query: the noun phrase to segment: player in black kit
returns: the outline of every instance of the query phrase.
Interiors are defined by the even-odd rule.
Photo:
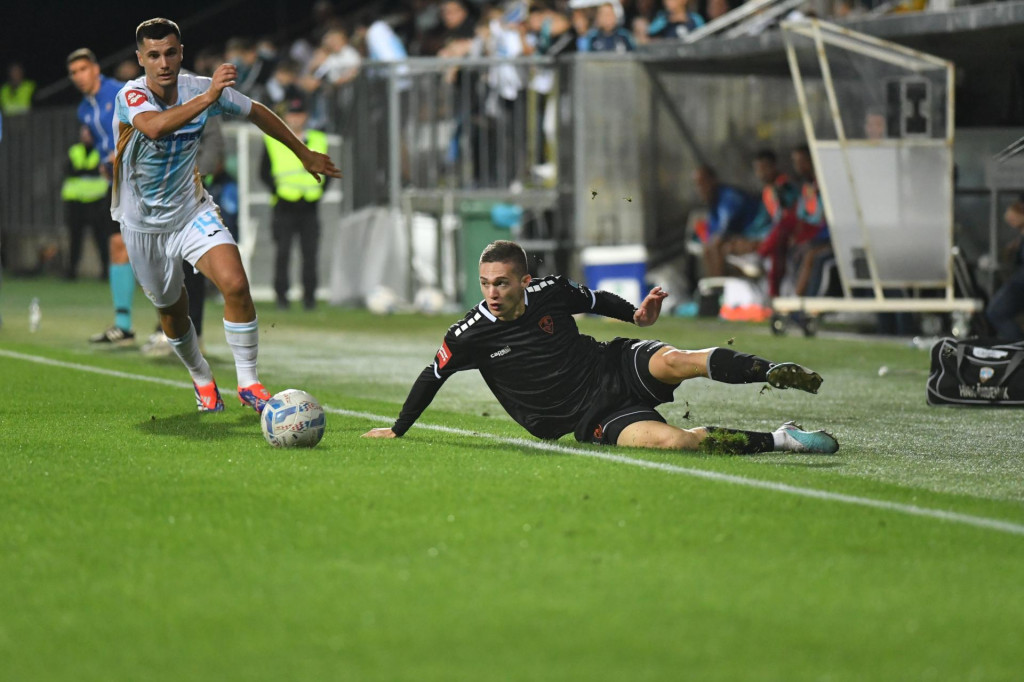
[[[448,331],[434,360],[417,378],[393,427],[369,430],[364,437],[392,438],[402,436],[425,410],[447,378],[460,370],[478,369],[492,392],[511,417],[537,438],[556,439],[572,431],[578,441],[622,446],[738,453],[779,451],[834,453],[839,443],[825,431],[806,431],[789,421],[774,432],[741,431],[717,427],[680,428],[666,423],[654,407],[673,400],[673,390],[684,380],[702,376],[727,383],[766,382],[777,388],[798,388],[815,394],[823,379],[816,373],[793,363],[776,363],[721,347],[688,352],[654,340],[617,338],[605,343],[579,333],[573,314],[592,313],[647,327],[657,321],[666,292],[655,286],[638,308],[612,293],[592,290],[562,277],[550,276],[534,281],[528,273],[525,251],[513,241],[496,241],[481,254],[479,269],[484,300]]]

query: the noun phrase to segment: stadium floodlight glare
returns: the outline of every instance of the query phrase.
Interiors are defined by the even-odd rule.
[[[778,298],[772,303],[778,312],[878,311],[961,312],[979,310],[980,301],[954,297],[953,218],[954,65],[948,61],[890,42],[813,19],[782,23],[787,56],[827,218],[843,296],[839,298]],[[944,295],[917,299],[919,293],[930,290]],[[895,290],[912,292],[910,297],[886,294]]]

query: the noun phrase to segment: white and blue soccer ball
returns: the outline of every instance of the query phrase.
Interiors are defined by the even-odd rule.
[[[261,414],[261,429],[266,440],[274,447],[315,447],[323,437],[325,427],[325,412],[316,399],[307,392],[297,389],[287,389],[276,394],[267,402]]]

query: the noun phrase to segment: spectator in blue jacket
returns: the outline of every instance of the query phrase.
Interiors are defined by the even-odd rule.
[[[583,51],[598,52],[611,52],[620,53],[634,51],[636,46],[632,34],[620,25],[620,19],[612,3],[606,3],[599,6],[596,12],[594,27],[583,36],[581,47]]]
[[[688,0],[663,0],[664,9],[656,14],[649,27],[649,33],[652,38],[667,39],[680,39],[705,24],[703,17],[699,14],[688,9]]]

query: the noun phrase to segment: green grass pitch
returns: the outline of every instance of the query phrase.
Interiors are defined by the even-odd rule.
[[[272,391],[296,386],[312,393],[328,408],[326,436],[314,450],[274,450],[262,440],[254,412],[243,410],[233,396],[234,374],[215,304],[208,305],[205,345],[229,407],[221,414],[197,416],[188,376],[176,359],[146,359],[135,350],[90,348],[84,338],[109,323],[109,293],[102,283],[6,279],[0,293],[0,679],[7,681],[360,680],[1020,680],[1024,671],[1024,422],[1020,411],[935,409],[923,402],[928,353],[890,340],[772,338],[765,327],[666,319],[640,334],[688,348],[722,345],[814,367],[826,378],[819,396],[693,380],[664,411],[674,423],[770,430],[789,418],[837,434],[839,454],[730,457],[583,447],[568,437],[552,445],[532,439],[506,416],[475,373],[450,380],[416,428],[397,442],[359,439],[364,430],[390,424],[416,375],[428,362],[453,316],[377,316],[322,307],[312,314],[261,309],[261,376]],[[599,338],[636,333],[620,323],[585,319],[583,329]],[[136,329],[150,332],[156,317],[140,293],[136,301]],[[41,299],[42,328],[29,334],[26,311],[32,295]]]

